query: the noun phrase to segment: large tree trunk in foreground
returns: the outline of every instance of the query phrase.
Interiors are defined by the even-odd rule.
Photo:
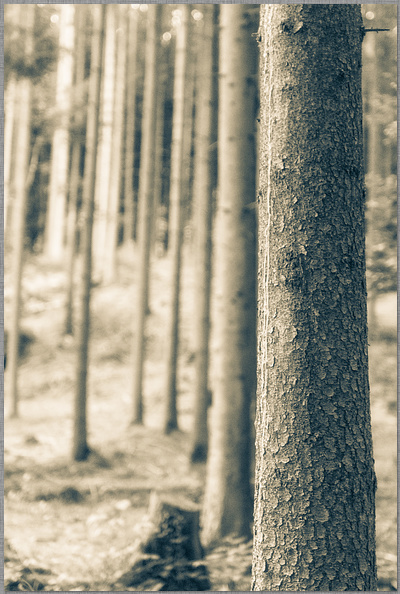
[[[83,227],[82,253],[83,259],[82,268],[80,304],[80,322],[77,335],[77,372],[76,376],[74,422],[73,445],[73,458],[77,461],[85,460],[90,452],[87,442],[87,386],[90,319],[90,303],[92,260],[92,236],[94,205],[94,190],[96,174],[96,149],[98,140],[100,92],[101,86],[101,69],[104,40],[104,29],[106,5],[93,7],[93,26],[91,56],[91,71],[89,83],[88,110],[86,138],[86,146],[83,197],[84,229]]]
[[[191,453],[191,462],[204,462],[207,456],[208,440],[207,413],[210,402],[208,387],[209,338],[210,316],[211,252],[212,201],[211,140],[213,81],[213,5],[202,6],[203,18],[198,25],[198,63],[196,77],[195,155],[193,188],[195,248],[196,253],[195,322],[195,404]]]
[[[261,52],[261,140],[259,214],[258,393],[257,411],[255,519],[252,590],[266,591],[376,591],[375,536],[375,479],[372,454],[368,373],[365,262],[363,140],[362,135],[361,62],[362,21],[360,7],[344,5],[266,5],[261,8],[260,42]]]
[[[184,115],[185,78],[186,64],[188,8],[182,4],[181,9],[181,23],[177,26],[176,37],[174,86],[173,99],[173,117],[171,159],[170,202],[169,219],[169,250],[172,260],[172,285],[171,306],[168,336],[167,373],[166,398],[166,409],[164,423],[164,430],[166,434],[177,429],[177,376],[179,329],[180,283],[181,257],[183,238],[182,180],[182,174]]]
[[[155,96],[157,63],[158,25],[160,18],[161,6],[150,6],[147,13],[146,54],[142,127],[141,159],[139,189],[138,197],[139,201],[138,234],[138,270],[137,293],[134,317],[133,342],[133,371],[132,402],[133,406],[132,423],[143,423],[143,397],[142,393],[145,337],[145,322],[148,303],[149,281],[151,229],[153,198],[152,194],[153,184],[153,154],[155,130]]]
[[[29,188],[27,183],[29,162],[31,127],[31,116],[32,84],[29,78],[24,77],[17,81],[17,122],[14,179],[15,204],[13,208],[13,238],[12,243],[13,299],[10,317],[7,357],[9,381],[7,393],[12,402],[11,417],[17,417],[19,413],[18,406],[18,384],[17,386],[19,332],[21,309],[21,286],[23,263],[25,232],[26,204]],[[32,58],[33,42],[34,6],[19,7],[19,20],[25,39],[25,57],[28,62]]]
[[[213,313],[213,357],[212,374],[213,402],[211,407],[210,438],[206,485],[202,522],[204,542],[209,545],[231,532],[241,536],[250,536],[252,505],[250,481],[250,441],[252,436],[250,418],[250,411],[256,379],[256,337],[255,332],[256,312],[255,271],[256,266],[255,181],[255,75],[257,70],[256,43],[251,34],[254,30],[251,8],[245,5],[224,6],[220,7],[220,46],[218,166],[219,176],[219,191],[216,222],[214,271],[215,309]]]

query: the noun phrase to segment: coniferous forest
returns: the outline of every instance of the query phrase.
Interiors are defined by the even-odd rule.
[[[385,591],[397,589],[396,304],[397,264],[397,4],[44,4],[5,4],[4,11],[4,541],[5,591]]]

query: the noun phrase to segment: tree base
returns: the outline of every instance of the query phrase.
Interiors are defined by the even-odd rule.
[[[193,448],[190,457],[191,464],[204,463],[207,461],[207,455],[208,449],[206,444],[196,444]]]
[[[146,591],[196,591],[210,590],[207,567],[199,561],[203,556],[203,549],[200,542],[199,531],[199,524],[200,512],[194,504],[186,500],[180,500],[178,505],[165,499],[161,499],[157,493],[153,492],[150,499],[148,518],[144,524],[143,535],[138,545],[137,559],[131,569],[122,575],[114,586],[118,589],[133,587],[137,590]]]

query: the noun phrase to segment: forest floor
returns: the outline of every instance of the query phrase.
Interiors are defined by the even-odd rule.
[[[113,591],[110,585],[131,566],[132,557],[148,508],[150,493],[155,490],[171,496],[184,494],[194,502],[201,502],[205,472],[204,464],[192,469],[188,459],[192,413],[192,392],[194,365],[192,329],[194,273],[190,252],[186,249],[184,258],[182,332],[179,362],[179,394],[178,407],[180,431],[167,436],[162,433],[166,338],[171,263],[168,258],[154,258],[146,333],[146,358],[144,384],[145,403],[145,426],[130,426],[130,388],[131,380],[130,350],[135,307],[135,273],[132,250],[122,249],[119,253],[118,275],[114,285],[93,287],[88,407],[89,443],[94,452],[85,463],[71,462],[75,356],[73,338],[62,337],[66,278],[63,270],[47,263],[40,256],[29,256],[24,267],[23,294],[24,304],[22,329],[35,336],[19,372],[20,419],[9,419],[10,404],[5,394],[5,530],[5,582],[17,589],[60,591]],[[378,315],[382,325],[381,336],[370,345],[370,372],[373,432],[378,485],[377,498],[377,560],[381,590],[396,589],[397,533],[396,359],[396,301],[390,296],[378,304]],[[208,553],[206,559],[213,591],[248,591],[250,586],[251,543],[230,537]],[[10,298],[8,261],[5,262],[5,325]]]

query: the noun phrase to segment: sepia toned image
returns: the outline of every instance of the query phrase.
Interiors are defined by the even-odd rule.
[[[397,591],[397,4],[239,4],[159,4],[5,4],[4,17],[4,591],[99,592],[156,591]]]

